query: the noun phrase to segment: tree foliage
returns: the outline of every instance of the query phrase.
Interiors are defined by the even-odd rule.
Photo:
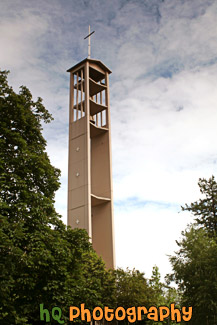
[[[179,249],[175,256],[170,257],[173,269],[173,273],[172,277],[178,285],[182,293],[182,305],[193,306],[193,316],[190,323],[195,325],[199,324],[203,325],[215,325],[217,321],[217,248],[216,225],[217,201],[217,185],[213,176],[208,180],[200,179],[198,183],[202,194],[205,194],[205,198],[186,206],[183,209],[191,212],[196,218],[196,223],[190,226],[187,230],[182,233],[182,239],[177,242]]]
[[[135,306],[135,307],[144,306],[148,308],[151,306],[156,306],[158,307],[163,305],[169,307],[171,303],[176,303],[176,306],[179,307],[178,300],[177,290],[169,286],[161,281],[161,277],[158,266],[154,266],[152,271],[152,275],[149,280],[145,278],[144,273],[134,269],[132,270],[126,269],[126,272],[122,269],[118,269],[113,271],[115,275],[116,283],[116,291],[115,295],[116,299],[116,306],[122,306],[126,309]],[[154,322],[150,320],[145,316],[142,321],[138,321],[135,323],[142,324],[168,324],[168,318],[163,322]],[[120,323],[128,324],[126,319]],[[170,322],[171,325],[176,323]]]
[[[53,205],[55,192],[59,187],[59,179],[60,171],[51,165],[47,154],[45,150],[46,142],[41,133],[42,127],[42,122],[48,123],[52,120],[51,116],[43,105],[40,97],[35,103],[30,92],[26,87],[21,87],[19,95],[15,93],[12,88],[8,86],[6,77],[8,73],[4,72],[0,74],[0,114],[1,118],[0,141],[0,195],[3,206],[0,212],[2,215],[7,216],[10,222],[30,222],[34,228],[35,222],[45,223],[49,222],[53,223],[57,215],[56,214]]]
[[[180,299],[178,290],[175,288],[170,286],[169,283],[162,282],[160,273],[159,268],[155,265],[152,270],[152,274],[151,277],[148,282],[152,289],[153,295],[153,304],[156,306],[165,306],[170,307],[171,303],[175,303],[177,309],[178,308],[180,307]],[[168,324],[168,319],[166,319],[162,322],[150,322],[147,324]],[[176,323],[170,320],[170,324],[174,324]]]
[[[149,281],[149,283],[153,290],[154,296],[154,301],[157,306],[163,305],[164,303],[164,285],[161,281],[161,276],[159,270],[160,269],[156,266],[154,266],[152,270],[152,275]]]
[[[118,268],[118,269],[114,271],[115,276],[116,280],[116,304],[123,307],[127,309],[132,306],[147,306],[151,304],[153,296],[152,288],[148,285],[146,278],[145,279],[144,274],[135,269],[131,270],[127,269],[125,272],[123,269]]]
[[[203,178],[200,178],[198,183],[200,190],[200,192],[206,197],[188,205],[186,203],[185,207],[181,207],[183,211],[189,211],[196,217],[195,219],[197,223],[207,231],[210,236],[212,236],[216,237],[217,235],[217,184],[215,180],[214,176],[213,176],[207,180]]]
[[[210,238],[204,230],[205,229],[196,229],[192,227],[183,233],[183,238],[178,244],[180,250],[175,254],[177,255],[170,258],[173,268],[175,280],[179,286],[179,288],[183,294],[182,299],[182,305],[193,306],[193,313],[192,324],[216,324],[217,308],[217,258],[216,260],[217,252],[217,242],[214,238]]]

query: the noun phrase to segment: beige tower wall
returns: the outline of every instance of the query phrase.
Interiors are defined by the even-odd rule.
[[[112,233],[113,226],[111,218],[112,210],[111,203],[109,202],[96,206],[92,207],[92,237],[93,247],[96,251],[106,262],[106,266],[109,268],[113,268],[114,266],[113,235],[113,231]]]
[[[113,209],[111,200],[112,196],[111,179],[110,152],[110,146],[109,131],[99,136],[97,136],[91,139],[91,193],[98,197],[102,197],[111,199],[105,203],[100,204],[100,201],[98,201],[98,205],[94,206],[92,204],[92,237],[93,247],[100,256],[102,256],[105,261],[110,261],[106,263],[108,268],[113,268],[113,262],[112,264],[114,254],[113,249],[114,245],[113,240],[113,221],[111,217],[113,214]]]
[[[91,192],[98,196],[111,198],[111,186],[110,163],[110,149],[109,134],[108,132],[101,135],[102,136],[97,136],[91,139]]]
[[[89,186],[88,181],[88,149],[87,142],[88,142],[86,122],[87,118],[86,116],[76,121],[71,123],[70,127],[69,136],[69,162],[68,185],[68,224],[73,228],[79,228],[86,229],[89,235],[91,232],[90,213],[88,203],[88,193],[89,195],[88,186]]]

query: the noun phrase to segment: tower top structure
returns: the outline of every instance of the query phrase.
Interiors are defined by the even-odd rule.
[[[89,58],[85,58],[85,59],[81,61],[72,67],[67,70],[67,72],[72,72],[77,70],[77,69],[80,65],[84,65],[87,62],[91,63],[90,64],[90,68],[92,64],[95,65],[95,69],[97,66],[99,67],[104,71],[102,72],[100,76],[99,74],[98,80],[99,78],[100,77],[105,78],[105,76],[103,72],[108,72],[110,74],[112,71],[104,64],[99,60]],[[93,71],[91,71],[92,73],[93,75]]]

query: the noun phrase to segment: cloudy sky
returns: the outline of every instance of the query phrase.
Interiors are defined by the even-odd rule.
[[[66,223],[67,195],[67,172],[69,77],[65,70],[87,57],[87,43],[84,39],[88,32],[88,24],[95,33],[92,37],[92,58],[99,59],[113,71],[110,77],[114,203],[116,254],[116,265],[122,267],[135,267],[150,277],[153,265],[158,265],[163,276],[171,270],[167,255],[173,253],[177,248],[175,241],[180,238],[181,232],[192,219],[187,213],[180,213],[180,206],[198,199],[200,194],[197,186],[198,178],[216,175],[217,151],[216,145],[217,133],[217,4],[217,0],[45,0],[0,0],[0,67],[11,71],[9,79],[11,85],[18,91],[20,85],[26,85],[31,91],[35,99],[39,96],[43,98],[45,107],[53,114],[55,121],[44,128],[44,135],[47,140],[49,156],[53,164],[62,170],[61,187],[56,196],[56,207]]]

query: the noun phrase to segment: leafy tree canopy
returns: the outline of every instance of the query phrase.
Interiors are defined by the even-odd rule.
[[[7,72],[0,73],[0,114],[1,118],[0,141],[0,194],[3,205],[3,210],[0,210],[1,214],[16,222],[25,220],[26,224],[29,220],[34,228],[36,222],[43,223],[55,223],[56,215],[53,205],[55,192],[59,187],[59,179],[60,171],[51,165],[47,154],[45,150],[46,146],[46,142],[42,135],[42,122],[48,123],[53,119],[43,105],[40,97],[35,103],[30,92],[26,87],[20,87],[20,93],[16,94],[7,82]]]
[[[144,274],[135,269],[131,270],[127,269],[125,272],[123,269],[118,268],[117,270],[114,270],[116,281],[116,304],[123,307],[127,309],[128,308],[134,306],[149,306],[153,301],[153,292],[152,288],[148,284],[146,278],[145,279]]]
[[[185,306],[193,306],[193,315],[191,324],[212,325],[216,325],[217,315],[217,258],[216,260],[217,252],[217,242],[215,238],[210,238],[204,229],[196,229],[192,226],[183,233],[183,237],[181,241],[177,242],[180,249],[176,254],[176,256],[170,257],[173,269],[173,276],[182,294],[182,304]]]
[[[182,304],[192,306],[193,308],[193,317],[189,324],[215,325],[217,321],[217,238],[216,234],[217,210],[217,185],[213,175],[209,180],[203,179],[199,179],[199,185],[201,193],[206,197],[182,208],[184,210],[190,211],[195,217],[196,223],[190,226],[186,231],[182,233],[182,239],[177,242],[179,249],[174,256],[169,257],[173,268],[173,275],[171,276],[177,283],[182,293]]]
[[[194,215],[196,222],[208,232],[210,236],[212,236],[216,237],[217,235],[217,184],[215,180],[214,176],[213,176],[207,180],[203,178],[200,178],[198,183],[200,190],[200,192],[206,197],[188,205],[186,203],[185,207],[181,207],[183,211],[189,211]]]

